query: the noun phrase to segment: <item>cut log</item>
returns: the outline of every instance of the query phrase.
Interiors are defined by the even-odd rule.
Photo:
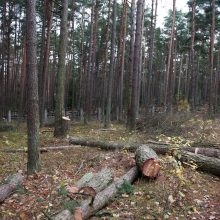
[[[135,150],[142,144],[130,143],[132,144],[126,143],[118,143],[114,142],[100,141],[85,139],[72,137],[71,139],[70,137],[70,144],[85,146],[96,147],[98,147],[105,150],[120,150],[125,149],[131,152],[135,152]],[[220,158],[220,150],[218,149],[202,148],[184,147],[180,147],[181,150],[188,151],[193,153],[200,154],[210,157],[213,157]],[[152,141],[149,141],[149,143],[146,143],[149,147],[153,149],[157,154],[161,154],[164,155],[174,148],[170,145],[166,143],[156,143]]]
[[[41,148],[40,151],[42,153],[52,151],[69,150],[73,149],[77,147],[83,146],[98,147],[105,150],[120,150],[125,149],[131,152],[135,152],[135,150],[142,144],[138,144],[132,143],[134,144],[110,142],[98,141],[83,139],[75,138],[71,138],[70,140],[70,144],[74,144],[74,146],[70,145],[71,146],[65,146],[49,147]],[[206,148],[182,147],[179,149],[186,151],[192,152],[192,153],[204,155],[210,157],[220,158],[220,149]],[[168,144],[156,143],[150,142],[146,144],[158,153],[156,154],[160,154],[164,155],[174,148]],[[11,149],[6,147],[1,149],[0,150],[1,152],[10,153],[27,153],[27,149]]]
[[[196,169],[203,171],[217,176],[220,177],[220,159],[208,157],[203,155],[200,155],[185,151],[180,151],[182,160],[187,162],[192,161],[199,167]]]
[[[220,143],[216,143],[206,142],[195,142],[191,145],[194,147],[205,148],[213,148],[220,149]]]
[[[220,176],[220,159],[212,157],[205,156],[199,154],[200,152],[208,155],[212,155],[216,157],[220,157],[220,151],[216,149],[212,149],[209,151],[211,149],[206,148],[199,148],[199,149],[188,147],[184,147],[180,148],[177,148],[183,156],[183,160],[187,160],[191,157],[195,161],[196,165],[198,160],[198,169],[215,175]],[[137,148],[137,147],[141,145],[135,144],[127,144],[111,142],[97,141],[91,140],[91,141],[83,139],[75,138],[71,138],[70,141],[71,144],[78,144],[86,146],[99,147],[106,150],[113,150],[126,149],[132,152],[134,152]],[[150,143],[152,144],[147,144],[148,146],[154,150],[157,154],[161,154],[163,155],[175,149],[171,147],[166,145],[157,145]],[[191,150],[192,148],[195,153],[187,152],[187,151]]]
[[[135,157],[136,163],[143,175],[150,178],[156,178],[160,170],[160,166],[158,160],[159,159],[158,156],[155,151],[148,146],[146,145],[140,145],[142,146],[138,147],[135,153]]]
[[[144,162],[147,160],[152,158],[153,159],[159,159],[157,154],[156,153],[153,149],[146,145],[140,145],[142,146],[138,147],[135,153],[135,157],[136,163],[138,166],[138,167],[142,167]]]
[[[160,168],[161,168],[159,163],[160,162],[156,160],[151,158],[151,159],[146,160],[143,164],[142,168],[141,169],[143,175],[150,178],[154,178],[159,177]]]
[[[8,197],[16,190],[18,185],[19,185],[23,182],[24,178],[20,173],[16,173],[18,174],[15,174],[7,178],[5,182],[7,183],[0,186],[0,203],[1,203]]]
[[[132,168],[127,172],[127,173],[118,180],[110,185],[102,191],[98,193],[94,199],[92,206],[89,199],[82,202],[80,207],[79,207],[82,213],[82,215],[83,219],[87,219],[92,216],[97,212],[107,205],[111,200],[113,198],[117,195],[118,191],[118,189],[122,186],[125,181],[131,183],[138,177],[138,167],[136,166]],[[55,216],[54,220],[66,220],[73,219],[73,215],[70,211],[64,210],[56,216]]]

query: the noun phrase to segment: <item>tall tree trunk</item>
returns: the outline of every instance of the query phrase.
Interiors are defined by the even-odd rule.
[[[104,125],[107,129],[110,125],[111,114],[112,96],[112,90],[113,82],[114,66],[115,48],[116,30],[116,0],[114,0],[113,3],[112,23],[112,28],[111,45],[111,51],[110,66],[109,79],[108,90],[107,99],[106,110],[105,123]]]
[[[176,0],[173,0],[173,10],[172,21],[172,25],[170,37],[169,49],[167,65],[166,72],[166,77],[165,94],[165,101],[164,99],[165,110],[167,107],[168,102],[167,104],[168,95],[169,96],[172,94],[168,94],[171,92],[168,93],[169,90],[170,92],[170,82],[169,84],[170,78],[170,69],[171,63],[172,51],[174,39],[174,31],[175,21],[176,5]]]
[[[220,86],[220,33],[219,36],[219,40],[218,44],[219,42],[218,55],[217,67],[216,74],[216,78],[215,80],[216,82],[215,85],[216,83],[215,88],[215,104],[216,108],[217,108],[219,101],[220,95],[218,94],[220,94],[219,90]]]
[[[50,36],[52,24],[53,13],[54,1],[52,0],[47,0],[45,4],[45,13],[47,24],[46,44],[46,45],[41,47],[45,48],[44,49],[43,54],[42,68],[42,72],[40,72],[41,76],[39,77],[42,79],[39,93],[40,107],[40,124],[42,127],[45,120],[44,116],[46,97],[46,92],[48,73],[49,56],[50,48]],[[43,41],[41,42],[45,44],[45,42]]]
[[[144,13],[145,0],[138,0],[137,5],[136,24],[136,30],[134,47],[133,68],[133,72],[132,76],[133,80],[132,85],[131,106],[131,113],[130,126],[130,130],[131,130],[135,129],[136,125],[136,117],[138,109],[137,110],[138,102],[138,76],[140,68],[141,48],[142,35],[142,31],[143,25],[142,25]]]
[[[36,42],[36,13],[35,9],[36,5],[36,0],[28,0],[27,3],[27,12],[26,10],[27,16],[26,34],[27,40],[27,67],[28,101],[27,121],[28,133],[28,158],[27,169],[29,175],[40,170],[40,162],[39,139],[39,117],[38,94],[38,86],[37,65]]]
[[[83,104],[85,101],[85,86],[83,82],[84,74],[85,76],[83,65],[84,49],[84,34],[85,18],[84,20],[85,12],[85,7],[82,3],[82,10],[81,14],[82,14],[80,26],[81,37],[80,48],[80,62],[79,66],[80,70],[80,81],[79,90],[80,88],[79,95],[79,107],[80,109],[83,108]]]
[[[210,78],[209,101],[209,109],[210,111],[214,111],[215,110],[214,101],[214,49],[215,31],[215,0],[211,0],[212,16],[212,20],[210,34]]]
[[[89,120],[91,115],[92,97],[93,72],[94,72],[94,63],[95,49],[94,47],[96,46],[94,42],[94,35],[96,35],[95,30],[96,23],[95,18],[95,12],[98,10],[95,8],[99,7],[97,5],[97,0],[93,0],[91,12],[91,27],[90,38],[89,53],[88,62],[87,81],[86,93],[85,106],[85,112],[84,123],[87,124]]]
[[[108,55],[108,46],[110,29],[110,25],[111,9],[111,0],[109,0],[108,5],[108,13],[107,24],[107,28],[105,38],[104,49],[104,53],[102,67],[102,93],[103,91],[102,99],[102,103],[103,119],[105,116],[105,110],[107,95],[107,82],[106,71]]]
[[[192,3],[192,21],[191,38],[191,46],[190,50],[191,54],[190,53],[191,61],[191,66],[190,66],[192,81],[192,91],[191,102],[192,107],[193,111],[195,108],[196,92],[196,84],[195,67],[195,53],[194,49],[195,33],[195,14],[196,0],[193,0]]]
[[[133,60],[134,55],[134,51],[135,33],[135,0],[132,0],[131,5],[131,24],[130,41],[130,45],[129,62],[130,63],[129,67],[127,79],[127,126],[130,127],[131,121],[131,100],[132,86],[133,70],[134,58]]]
[[[118,92],[119,116],[119,120],[122,121],[123,119],[123,99],[124,81],[124,70],[125,52],[126,33],[127,15],[127,0],[124,0],[122,3],[123,7],[122,8],[121,25],[120,42],[121,42],[120,49],[120,56],[118,57],[120,60],[118,64],[119,78],[119,87]]]
[[[62,121],[63,123],[62,117],[65,116],[64,103],[64,99],[65,87],[64,89],[65,81],[65,74],[66,70],[65,65],[66,50],[67,46],[67,31],[68,11],[68,0],[62,0],[61,21],[60,37],[59,44],[59,55],[57,75],[56,95],[55,114],[55,125],[54,136],[57,137],[61,137],[66,135],[66,130],[64,127]]]

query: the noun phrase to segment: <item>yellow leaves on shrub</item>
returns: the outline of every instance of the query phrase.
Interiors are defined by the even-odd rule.
[[[185,112],[189,112],[190,110],[190,106],[187,100],[185,99],[181,100],[178,102],[178,111]]]

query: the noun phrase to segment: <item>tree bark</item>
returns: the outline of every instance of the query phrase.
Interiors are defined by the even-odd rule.
[[[139,83],[138,78],[140,67],[139,69],[140,63],[141,50],[142,32],[142,25],[144,13],[143,14],[144,10],[145,1],[143,0],[138,0],[137,5],[136,27],[135,41],[134,46],[134,55],[132,59],[134,59],[133,62],[133,69],[132,80],[133,78],[132,86],[131,105],[131,111],[129,128],[130,130],[134,130],[136,125],[136,119],[137,113],[139,110],[137,109],[138,103],[137,103],[139,99],[138,96],[138,85]]]
[[[187,149],[192,149],[190,148],[183,148],[185,147],[177,149],[185,160],[187,160],[190,158],[194,160],[196,164],[198,160],[198,165],[199,165],[198,169],[215,175],[220,176],[220,159],[206,156],[198,154],[200,150],[201,149],[195,149],[194,153],[188,152]],[[106,150],[119,150],[126,149],[133,152],[137,149],[138,146],[141,146],[138,144],[127,144],[110,142],[96,141],[91,141],[79,139],[73,139],[73,137],[70,141],[71,144],[76,144],[88,146],[99,147]],[[168,152],[176,149],[166,145],[151,144],[147,145],[152,148],[156,153],[164,155],[165,154],[170,153]],[[219,150],[215,149],[213,153],[212,151],[211,154],[215,155],[219,155]],[[204,148],[203,151],[202,150],[200,151],[204,153]]]
[[[85,139],[75,138],[71,138],[70,140],[70,144],[78,145],[95,147],[99,147],[105,150],[119,150],[126,149],[132,152],[134,152],[137,148],[138,147],[144,144],[133,143],[129,144],[130,143],[120,143],[114,142],[100,141]],[[193,152],[191,153],[201,154],[210,157],[220,158],[220,149],[207,148],[201,147],[200,148],[199,145],[195,145],[198,146],[197,148],[191,147],[181,147],[180,149],[186,151]],[[178,149],[180,148],[173,148],[168,144],[167,144],[156,142],[148,141],[150,142],[143,143],[146,144],[154,150],[159,154],[163,154],[163,155],[174,149]]]
[[[28,94],[27,120],[28,134],[28,156],[27,171],[29,175],[40,170],[40,163],[39,140],[39,117],[38,94],[38,88],[37,65],[36,42],[36,13],[35,9],[36,5],[36,0],[27,0],[27,27],[26,31],[27,31],[26,35],[27,41],[27,72]]]
[[[134,54],[134,50],[135,34],[135,0],[132,0],[131,3],[131,22],[130,39],[130,44],[129,63],[130,61],[128,74],[127,81],[127,126],[130,127],[131,121],[131,100],[132,84],[133,66],[134,59],[133,61]]]
[[[44,114],[46,101],[46,91],[48,76],[48,66],[49,62],[50,44],[50,37],[52,25],[53,11],[54,5],[54,1],[50,0],[46,0],[48,1],[45,1],[45,15],[47,22],[47,26],[46,43],[45,42],[45,37],[46,36],[42,37],[42,44],[45,44],[44,46],[42,45],[42,54],[43,58],[41,70],[40,74],[41,74],[39,78],[41,79],[41,85],[39,86],[40,90],[39,93],[40,93],[39,97],[40,105],[40,126],[43,126],[43,124],[45,120]],[[45,30],[41,32],[45,35]],[[46,22],[43,22],[43,26],[44,24]]]
[[[15,174],[7,178],[6,182],[9,182],[5,184],[0,186],[0,203],[1,203],[8,197],[16,190],[18,185],[19,185],[23,182],[24,178],[20,173],[16,173],[18,174]]]
[[[105,122],[104,127],[107,128],[110,126],[111,114],[112,96],[112,86],[113,82],[114,66],[115,48],[116,30],[116,0],[114,0],[113,3],[112,23],[112,28],[111,45],[111,53],[110,64],[109,81],[107,95],[106,111]]]
[[[158,157],[156,153],[153,149],[146,145],[140,145],[142,146],[138,147],[135,153],[135,158],[137,166],[140,168],[142,167],[144,162],[147,160],[152,158],[153,159],[158,159]]]
[[[92,187],[96,192],[97,193],[101,191],[107,187],[113,180],[113,176],[112,171],[108,168],[104,168],[99,172],[95,174],[91,173],[86,173],[76,184],[76,185],[78,188],[87,187]]]
[[[55,116],[55,125],[54,136],[57,137],[62,137],[66,135],[66,131],[62,125],[62,117],[65,116],[64,107],[64,99],[65,87],[64,89],[65,81],[65,70],[66,70],[65,66],[65,62],[67,43],[67,30],[68,10],[68,0],[62,0],[61,22],[60,38],[59,45],[59,52],[58,71],[57,76],[56,95]]]
[[[209,55],[210,61],[210,77],[209,94],[209,110],[211,111],[215,111],[214,100],[214,50],[215,32],[215,23],[216,15],[215,10],[216,12],[215,5],[215,0],[211,0],[210,2],[211,4],[212,14],[211,12],[212,18],[211,24],[210,37],[210,57]]]
[[[171,58],[172,56],[172,49],[174,45],[173,46],[174,38],[174,31],[175,21],[176,5],[176,0],[173,0],[173,9],[172,24],[170,38],[169,48],[168,59],[166,70],[166,78],[165,93],[165,97],[164,102],[165,108],[167,108],[167,104],[168,100],[167,101],[168,97],[172,94],[168,94],[168,91],[170,87],[169,83],[170,75]]]
[[[138,176],[138,169],[136,166],[132,168],[124,175],[118,180],[110,185],[102,191],[98,193],[95,197],[93,202],[91,206],[90,202],[91,203],[90,199],[86,200],[81,203],[80,210],[81,210],[83,219],[88,219],[108,204],[110,200],[116,196],[118,192],[118,188],[122,186],[125,181],[129,183],[132,183]],[[73,216],[70,211],[64,210],[64,211],[54,218],[54,220],[68,220],[73,219]]]

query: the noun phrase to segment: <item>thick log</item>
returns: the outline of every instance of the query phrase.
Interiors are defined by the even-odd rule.
[[[217,176],[220,176],[220,159],[212,157],[205,156],[199,154],[200,152],[205,154],[205,153],[209,152],[209,149],[201,148],[192,148],[195,153],[189,152],[188,151],[192,149],[189,147],[184,147],[180,148],[177,148],[182,155],[184,160],[188,160],[190,158],[194,159],[196,165],[198,161],[198,169],[202,171],[204,171]],[[113,150],[126,149],[132,152],[134,152],[137,148],[137,147],[141,145],[135,144],[127,144],[111,142],[97,141],[91,141],[83,139],[71,138],[70,141],[71,144],[78,144],[86,146],[99,147],[103,149],[110,150],[108,149]],[[163,155],[174,149],[168,145],[158,145],[150,143],[149,142],[148,146],[154,150],[157,154],[161,154]],[[210,154],[207,155],[212,155],[218,157],[219,157],[220,153],[219,150],[215,149],[210,149],[212,150]]]
[[[70,144],[85,146],[96,147],[107,150],[120,150],[125,149],[131,152],[135,152],[135,150],[142,144],[130,143],[132,144],[126,143],[121,143],[102,141],[93,140],[78,138],[72,137],[74,138],[70,138]],[[180,147],[181,150],[188,151],[193,153],[200,154],[210,157],[213,157],[220,158],[220,150],[218,149],[202,148],[184,147]],[[144,143],[146,144],[154,150],[157,154],[161,154],[164,155],[174,148],[170,145],[166,143],[159,143],[151,141]]]
[[[135,153],[135,156],[136,164],[143,175],[150,178],[154,178],[158,176],[160,169],[160,167],[158,159],[159,159],[157,154],[156,153],[153,149],[146,145],[140,145],[142,146],[138,147]]]
[[[220,143],[216,143],[206,142],[195,142],[191,145],[194,147],[205,148],[213,148],[220,149]]]
[[[187,162],[191,161],[195,161],[193,162],[199,167],[196,169],[203,171],[217,176],[220,177],[220,159],[208,157],[203,155],[200,155],[185,151],[180,151],[182,160]]]
[[[145,161],[152,158],[153,159],[159,159],[157,154],[156,153],[153,149],[146,145],[140,145],[142,146],[138,147],[135,153],[135,157],[136,163],[139,168],[143,168],[142,167]]]
[[[42,153],[52,151],[69,150],[73,149],[77,147],[77,145],[94,147],[98,147],[105,150],[118,150],[125,149],[131,152],[135,152],[135,151],[141,144],[118,143],[114,142],[110,142],[98,141],[83,139],[75,138],[71,138],[69,143],[74,145],[75,146],[69,145],[71,146],[65,146],[49,147],[41,148],[40,151]],[[182,147],[179,149],[186,151],[192,152],[192,153],[204,155],[210,157],[220,158],[220,151],[219,149],[211,148],[206,148]],[[164,143],[159,143],[150,141],[145,143],[147,144],[147,145],[156,151],[156,153],[164,155],[174,148],[168,144]],[[27,149],[14,149],[6,148],[7,147],[0,149],[1,152],[10,153],[27,153]]]
[[[82,214],[83,219],[87,219],[92,216],[108,204],[111,200],[113,198],[117,195],[118,191],[118,189],[122,186],[125,181],[131,183],[138,177],[138,167],[136,166],[132,168],[127,172],[127,173],[118,180],[113,183],[103,190],[96,195],[92,204],[90,204],[90,199],[88,199],[82,202],[80,207]],[[73,216],[70,211],[64,210],[55,217],[54,220],[68,220],[73,219]]]
[[[20,173],[16,173],[18,174],[15,174],[7,178],[5,182],[7,182],[7,183],[0,186],[0,203],[2,202],[8,197],[16,190],[17,186],[23,182],[24,178]]]

